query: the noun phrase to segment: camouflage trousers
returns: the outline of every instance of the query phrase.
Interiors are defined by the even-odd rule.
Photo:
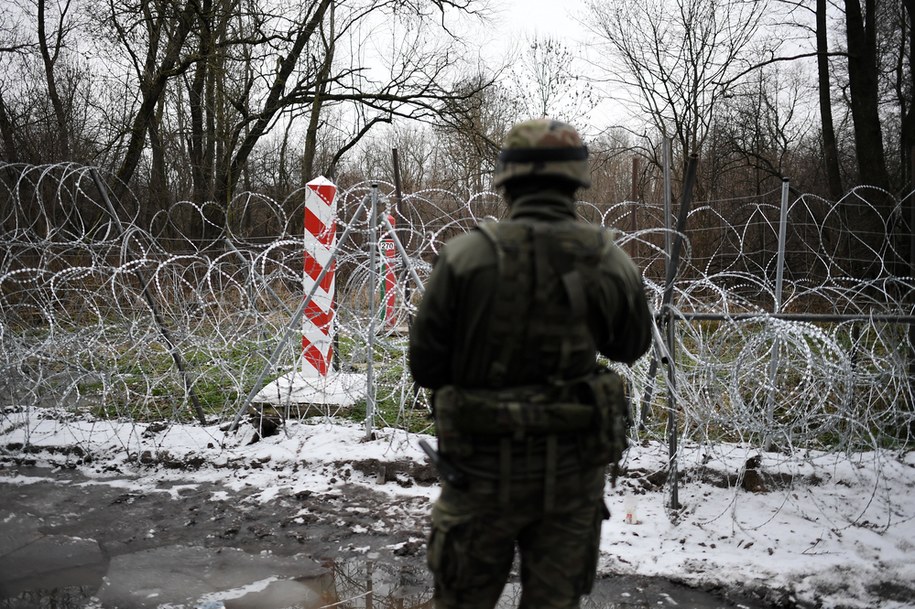
[[[554,609],[578,608],[581,595],[589,593],[593,584],[598,560],[601,524],[609,515],[603,500],[605,467],[589,468],[570,474],[564,474],[555,481],[555,498],[548,512],[544,506],[544,481],[535,479],[511,481],[508,495],[500,495],[499,481],[473,477],[465,490],[445,483],[432,511],[432,532],[429,540],[427,561],[435,582],[434,602],[437,609],[492,609],[498,601],[511,571],[516,548],[520,556],[521,597],[519,609]]]

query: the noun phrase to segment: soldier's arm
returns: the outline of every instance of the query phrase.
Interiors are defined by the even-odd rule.
[[[622,316],[617,326],[617,356],[613,359],[629,364],[634,362],[649,350],[652,336],[651,329],[651,314],[641,280],[639,279],[637,288],[626,286],[626,314]]]
[[[635,265],[623,251],[615,245],[611,245],[606,252],[603,268],[607,279],[604,291],[604,314],[607,319],[607,332],[598,343],[599,352],[612,360],[630,364],[646,353],[651,346],[651,315],[641,276]]]
[[[453,274],[447,262],[439,258],[427,283],[426,288],[411,327],[409,342],[409,366],[414,379],[420,386],[435,389],[450,383],[451,360],[454,320]]]

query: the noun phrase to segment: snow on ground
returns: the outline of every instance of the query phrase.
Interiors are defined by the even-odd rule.
[[[630,448],[625,471],[614,488],[608,483],[605,498],[613,516],[603,527],[601,571],[661,576],[689,584],[775,591],[773,598],[827,608],[915,608],[915,453],[872,452],[850,455],[804,452],[793,455],[765,453],[734,445],[688,445],[680,450],[677,491],[681,510],[670,509],[672,485],[664,476],[668,448],[652,442]],[[438,493],[437,485],[379,483],[379,479],[354,471],[348,480],[338,480],[339,464],[370,460],[426,462],[417,442],[422,436],[391,429],[376,430],[369,441],[364,426],[338,421],[291,422],[277,434],[254,442],[254,430],[246,423],[233,433],[213,426],[122,423],[72,418],[25,419],[29,414],[8,412],[0,420],[0,458],[22,456],[22,445],[28,445],[28,457],[43,465],[73,465],[102,482],[109,478],[121,484],[128,473],[131,485],[153,489],[165,481],[184,483],[217,482],[230,490],[253,486],[262,489],[260,500],[266,502],[276,495],[356,483],[395,495],[434,499]]]

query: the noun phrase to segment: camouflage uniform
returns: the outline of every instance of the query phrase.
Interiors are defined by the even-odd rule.
[[[510,207],[509,219],[455,238],[443,248],[429,281],[410,334],[410,367],[417,384],[433,389],[440,453],[466,476],[466,485],[443,481],[441,494],[433,509],[428,561],[435,579],[436,607],[492,609],[502,592],[517,548],[521,558],[522,607],[577,607],[580,596],[590,591],[596,568],[601,523],[608,515],[603,499],[607,462],[592,458],[588,425],[565,425],[565,409],[549,410],[554,402],[571,402],[568,412],[580,407],[566,389],[594,372],[597,351],[613,360],[630,363],[646,352],[650,343],[650,316],[637,269],[605,231],[576,219],[573,195],[577,188],[590,186],[586,149],[572,126],[543,118],[518,124],[507,134],[493,183],[504,188]],[[536,433],[511,431],[514,422],[533,420],[543,428]],[[560,419],[538,419],[540,406]],[[445,406],[459,404],[455,416],[445,416]],[[502,410],[488,410],[488,400],[498,402]]]

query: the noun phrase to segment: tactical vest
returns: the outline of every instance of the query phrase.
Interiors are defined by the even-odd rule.
[[[512,442],[533,435],[546,437],[547,452],[556,450],[557,437],[573,437],[580,443],[584,465],[616,464],[626,447],[630,417],[622,378],[613,371],[595,368],[597,347],[588,326],[588,285],[598,285],[607,279],[598,276],[601,259],[612,240],[606,229],[581,222],[538,223],[519,221],[480,224],[479,229],[491,241],[497,256],[498,284],[493,297],[488,341],[490,358],[486,384],[495,389],[475,389],[447,386],[436,391],[434,402],[437,433],[442,453],[458,462],[473,454],[475,439],[502,443],[502,464],[498,476],[506,493],[512,473],[505,456]],[[549,488],[558,472],[550,471],[547,457],[547,504],[553,501]]]
[[[506,221],[483,223],[478,228],[493,244],[498,258],[499,280],[493,299],[489,341],[491,358],[487,385],[501,387],[510,379],[516,384],[552,382],[579,375],[593,363],[597,347],[587,324],[587,284],[599,284],[598,265],[610,236],[601,227],[574,221],[543,223]]]

